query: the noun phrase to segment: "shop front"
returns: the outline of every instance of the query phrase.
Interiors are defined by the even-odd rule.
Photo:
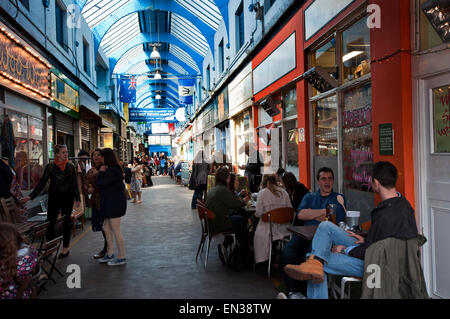
[[[1,28],[0,35],[0,126],[6,130],[0,130],[1,138],[0,148],[5,156],[9,153],[10,165],[15,169],[19,183],[24,195],[38,184],[44,168],[48,160],[47,150],[46,111],[51,102],[49,75],[51,67],[41,56],[37,54],[31,46],[6,26],[0,23]]]
[[[48,111],[48,144],[49,156],[52,160],[54,157],[53,149],[55,144],[67,145],[69,153],[69,157],[74,157],[81,144],[79,132],[80,106],[79,91],[79,87],[73,83],[70,79],[57,69],[53,68],[50,75],[51,83],[51,92],[52,96],[51,107]]]
[[[416,199],[416,217],[419,228],[428,240],[422,250],[422,256],[423,268],[429,294],[434,298],[450,298],[450,282],[447,270],[450,266],[450,257],[448,253],[450,218],[450,169],[450,50],[447,46],[448,38],[440,37],[432,25],[435,20],[425,14],[431,8],[437,5],[437,13],[443,13],[442,8],[439,4],[424,0],[417,0],[415,4],[415,24],[414,41],[415,49],[418,53],[412,59],[413,95],[414,155],[414,163]]]
[[[212,145],[215,145],[214,150],[214,160],[218,165],[225,164],[231,165],[232,160],[231,157],[231,140],[230,131],[229,110],[229,106],[228,87],[225,87],[214,100],[214,105],[216,110],[215,115],[214,121],[216,125],[214,129],[215,143]]]
[[[255,129],[253,140],[263,158],[264,166],[264,173],[274,173],[280,167],[292,173],[306,185],[310,186],[309,158],[307,148],[308,113],[304,106],[304,83],[297,78],[304,72],[304,64],[302,24],[302,13],[300,9],[281,29],[253,60],[252,64],[254,104],[253,111],[253,125]]]
[[[80,88],[80,131],[81,149],[85,150],[89,152],[99,147],[99,139],[100,129],[102,126],[101,118],[99,114],[99,109],[97,99],[93,97],[87,92],[84,89]]]

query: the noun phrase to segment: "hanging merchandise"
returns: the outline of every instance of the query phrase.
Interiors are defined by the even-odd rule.
[[[1,142],[2,156],[3,158],[3,154],[8,154],[9,158],[9,162],[10,166],[14,168],[15,166],[14,155],[16,144],[14,134],[12,121],[10,120],[8,115],[6,114],[3,121],[0,134],[1,134]],[[5,152],[4,150],[8,150],[10,152]]]

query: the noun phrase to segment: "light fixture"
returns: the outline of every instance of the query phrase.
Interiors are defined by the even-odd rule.
[[[352,51],[348,53],[343,56],[343,62],[345,62],[365,52],[363,51]]]
[[[155,99],[160,100],[161,99],[161,95],[158,93],[155,97]]]
[[[155,74],[154,79],[155,80],[161,80],[162,78],[161,74],[160,74],[158,70]]]
[[[421,8],[427,18],[430,22],[433,27],[440,37],[444,42],[450,42],[450,0],[427,0],[421,7]]]
[[[150,59],[160,59],[161,57],[160,53],[157,50],[156,45],[155,47],[154,45],[153,50],[150,57],[152,58]]]

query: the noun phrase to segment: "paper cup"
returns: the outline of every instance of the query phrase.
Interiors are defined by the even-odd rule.
[[[347,211],[346,220],[346,224],[351,228],[354,226],[359,226],[360,214],[360,212],[358,211]]]

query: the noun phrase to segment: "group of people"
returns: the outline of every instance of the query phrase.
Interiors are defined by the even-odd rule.
[[[283,271],[286,293],[280,293],[280,298],[299,299],[323,299],[328,298],[327,274],[363,277],[365,252],[370,245],[387,238],[411,239],[417,237],[418,233],[413,210],[407,199],[397,192],[395,186],[398,176],[397,170],[394,165],[388,162],[378,162],[374,164],[372,176],[372,187],[376,193],[380,195],[381,201],[371,213],[371,226],[366,237],[341,228],[337,224],[345,220],[347,201],[344,195],[333,191],[334,173],[332,169],[325,167],[319,169],[316,176],[319,189],[312,193],[289,172],[279,169],[276,174],[263,176],[257,197],[255,217],[259,218],[271,210],[283,207],[293,207],[295,212],[294,225],[318,226],[312,242],[294,234],[283,250],[280,266]],[[269,224],[260,219],[253,234],[249,233],[248,221],[242,209],[250,199],[247,192],[236,193],[233,173],[226,167],[221,167],[215,173],[215,187],[208,191],[205,200],[205,205],[215,213],[215,219],[209,221],[210,230],[214,233],[234,231],[242,253],[252,256],[256,265],[266,263],[269,259],[270,235]],[[282,240],[291,234],[286,230],[288,225],[272,224],[272,232],[273,240]],[[206,165],[197,164],[194,168],[198,180],[210,168]],[[327,219],[327,207],[330,203],[336,206],[334,222]],[[228,244],[226,237],[224,242],[218,248],[221,260]],[[199,198],[204,191],[201,186],[193,197]],[[203,185],[204,177],[195,185]]]
[[[91,153],[92,165],[88,170],[87,160],[90,154],[83,150],[79,152],[77,162],[73,163],[69,161],[67,146],[63,145],[56,145],[54,150],[55,160],[47,165],[37,187],[26,197],[19,201],[21,205],[37,197],[48,184],[48,198],[47,219],[49,223],[46,235],[47,242],[55,238],[55,224],[59,214],[64,217],[63,230],[63,248],[57,259],[66,258],[70,254],[69,247],[71,236],[71,216],[73,208],[77,208],[85,203],[92,208],[92,231],[102,231],[104,242],[104,248],[92,257],[110,266],[126,265],[124,241],[120,228],[121,217],[125,215],[127,207],[127,201],[125,191],[124,174],[116,153],[110,148],[96,149]],[[32,291],[20,291],[20,284],[23,279],[31,274],[37,262],[37,251],[27,243],[13,224],[1,223],[0,231],[0,298],[14,298],[19,295],[24,298],[30,297]],[[118,250],[118,254],[115,258],[114,249],[114,239]],[[5,188],[2,192],[2,197],[9,197]]]

